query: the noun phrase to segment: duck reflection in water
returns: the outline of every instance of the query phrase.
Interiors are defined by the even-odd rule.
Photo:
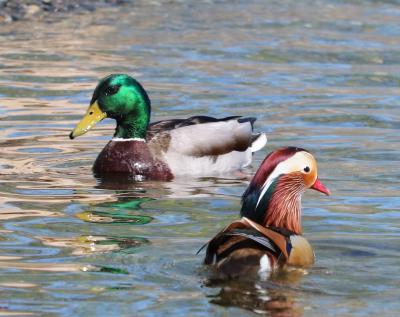
[[[119,225],[144,225],[152,221],[153,217],[147,215],[139,214],[140,204],[153,199],[146,197],[133,197],[131,192],[129,196],[126,191],[125,194],[120,192],[117,197],[117,201],[97,203],[92,203],[83,211],[76,214],[76,217],[85,222],[110,225],[114,224]],[[58,247],[73,248],[72,254],[76,255],[80,255],[96,253],[117,252],[130,253],[136,252],[137,248],[150,242],[144,237],[125,235],[110,235],[94,234],[92,235],[85,235],[73,237],[37,237],[46,245]]]
[[[138,210],[140,210],[140,205],[145,202],[153,200],[152,198],[146,197],[132,197],[132,192],[123,192],[118,193],[117,201],[91,204],[89,209],[79,213],[76,216],[83,221],[101,223],[112,223],[119,224],[124,223],[132,225],[143,225],[149,223],[153,220],[153,217],[146,215],[138,214]]]
[[[213,288],[221,288],[217,294],[210,296],[210,303],[226,307],[237,307],[251,311],[258,314],[274,317],[299,317],[303,316],[303,308],[300,304],[296,303],[296,292],[295,285],[300,282],[304,274],[304,270],[295,270],[275,272],[268,280],[256,279],[234,279],[232,280],[210,279],[205,282],[205,286]]]
[[[139,182],[131,177],[117,175],[104,177],[97,175],[96,178],[97,184],[96,188],[100,189],[115,190],[118,195],[122,194],[133,195],[139,198],[144,196],[150,198],[156,199],[160,197],[166,197],[175,199],[194,198],[203,198],[218,195],[222,187],[244,186],[250,178],[249,170],[244,170],[240,173],[235,172],[225,174],[218,177],[178,177],[169,182],[155,181],[151,181]]]

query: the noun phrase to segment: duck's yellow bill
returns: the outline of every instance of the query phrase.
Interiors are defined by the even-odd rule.
[[[70,134],[70,139],[74,139],[74,138],[84,134],[88,131],[97,123],[107,117],[106,113],[100,110],[99,106],[96,100],[88,109],[85,115],[82,119],[76,126]]]

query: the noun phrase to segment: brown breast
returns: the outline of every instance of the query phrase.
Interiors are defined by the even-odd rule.
[[[99,154],[93,166],[93,170],[95,174],[103,177],[109,175],[114,175],[118,174],[128,176],[136,176],[137,179],[144,179],[168,181],[173,179],[173,176],[166,163],[154,157],[145,142],[139,141],[113,141],[111,140]]]

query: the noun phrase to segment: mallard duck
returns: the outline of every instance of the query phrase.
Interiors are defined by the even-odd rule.
[[[85,115],[70,134],[71,139],[86,133],[98,122],[107,117],[115,119],[117,124],[113,139],[108,143],[98,156],[93,167],[94,173],[100,176],[122,174],[129,175],[136,179],[171,180],[174,176],[187,174],[208,175],[240,169],[250,164],[252,159],[252,153],[264,147],[267,141],[265,133],[253,134],[253,124],[256,118],[245,118],[237,116],[233,116],[220,119],[206,116],[196,116],[186,119],[175,119],[159,121],[149,124],[151,108],[150,99],[141,84],[133,78],[125,74],[112,74],[102,79],[95,89],[88,109]]]
[[[310,188],[329,195],[329,191],[318,178],[316,161],[312,154],[302,148],[292,147],[285,147],[272,152],[265,158],[242,197],[241,219],[233,222],[215,236],[203,247],[207,246],[204,264],[211,265],[224,277],[237,277],[254,273],[267,274],[276,268],[289,265],[307,267],[314,263],[314,252],[308,241],[302,236],[301,219],[301,197],[305,190]]]

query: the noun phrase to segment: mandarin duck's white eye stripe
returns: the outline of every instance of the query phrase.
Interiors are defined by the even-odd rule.
[[[266,193],[271,185],[276,179],[278,177],[283,174],[288,174],[292,172],[301,171],[305,171],[306,173],[306,168],[308,168],[308,172],[311,170],[309,166],[310,166],[312,162],[311,159],[312,157],[310,153],[303,151],[299,151],[291,157],[286,160],[279,163],[274,170],[266,180],[263,185],[256,207],[258,206],[263,197]]]
[[[262,190],[260,194],[259,198],[257,202],[256,207],[257,208],[261,200],[277,177],[278,177],[282,174],[286,174],[286,167],[284,164],[284,162],[280,162],[274,170],[266,180],[262,187]]]

